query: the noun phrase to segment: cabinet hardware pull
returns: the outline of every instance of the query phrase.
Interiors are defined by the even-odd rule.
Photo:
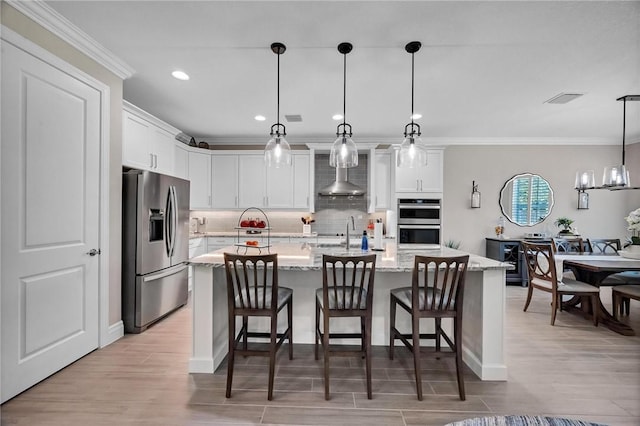
[[[153,168],[153,155],[152,153],[148,154],[150,155],[150,163],[149,167],[152,168]]]

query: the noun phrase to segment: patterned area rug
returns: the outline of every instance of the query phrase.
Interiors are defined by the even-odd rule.
[[[444,426],[607,426],[605,425],[578,420],[562,418],[535,416],[524,416],[513,415],[509,416],[482,417],[469,419],[452,423]]]

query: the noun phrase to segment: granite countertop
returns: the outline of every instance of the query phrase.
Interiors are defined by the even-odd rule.
[[[468,271],[481,271],[495,269],[514,269],[512,265],[461,251],[448,248],[434,249],[407,249],[397,250],[395,243],[387,241],[385,251],[369,251],[368,254],[375,253],[377,257],[376,270],[384,272],[408,272],[412,271],[415,254],[441,256],[470,255]],[[273,244],[270,249],[270,253],[278,253],[278,270],[322,270],[322,254],[343,255],[350,255],[355,256],[363,254],[361,250],[355,247],[346,252],[343,246],[317,244],[303,242],[299,243],[289,243]],[[218,267],[223,267],[223,253],[227,252],[236,253],[238,247],[228,246],[210,253],[190,259],[188,263],[195,266]],[[249,246],[247,253],[259,253],[258,249]],[[239,253],[244,254],[244,247],[239,247]],[[262,249],[262,253],[268,253],[267,249]]]
[[[190,233],[189,236],[190,239],[194,238],[207,237],[238,237],[238,231],[214,231],[212,232],[208,232]],[[271,231],[270,234],[271,237],[310,238],[314,238],[318,237],[318,234],[314,232],[310,234],[303,234],[300,232],[275,232]],[[264,231],[260,234],[251,234],[258,236],[266,236],[268,232]],[[240,234],[242,237],[246,234],[242,232]]]

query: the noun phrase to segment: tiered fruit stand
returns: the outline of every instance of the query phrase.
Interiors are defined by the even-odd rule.
[[[268,217],[264,211],[256,207],[249,207],[242,212],[238,220],[238,224],[235,228],[237,231],[237,240],[235,244],[237,254],[243,248],[245,249],[244,254],[247,254],[249,248],[258,249],[258,253],[262,254],[262,249],[267,249],[267,252],[270,252],[271,243],[270,236],[270,231],[271,229]],[[241,225],[243,221],[247,221],[252,212],[257,215],[260,220],[263,218],[264,227],[254,226],[243,226]],[[256,242],[258,244],[249,244],[249,240],[242,242],[241,239],[241,234],[246,236],[251,235],[261,237]],[[266,242],[265,239],[264,232],[266,232]],[[244,234],[241,233],[245,230]]]

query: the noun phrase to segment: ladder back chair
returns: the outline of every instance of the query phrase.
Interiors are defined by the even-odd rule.
[[[413,353],[417,397],[419,401],[423,398],[421,374],[421,354],[420,339],[435,339],[435,354],[437,358],[444,355],[455,356],[456,372],[460,399],[465,401],[462,355],[462,323],[464,286],[469,256],[465,256],[443,257],[415,256],[412,277],[411,287],[392,289],[390,293],[390,359],[394,359],[394,343],[397,338]],[[401,333],[396,327],[396,311],[398,305],[411,315],[411,333]],[[421,318],[435,318],[435,333],[420,333],[419,322]],[[442,318],[451,318],[453,322],[453,336],[449,336],[442,328]],[[445,340],[452,352],[441,352],[441,338]]]
[[[268,391],[268,400],[272,400],[276,357],[276,352],[287,338],[289,343],[289,359],[293,359],[292,326],[292,289],[278,286],[278,267],[277,254],[259,255],[243,255],[228,253],[224,253],[224,258],[227,284],[228,307],[229,347],[227,363],[227,376],[226,397],[230,399],[233,377],[234,363],[236,355],[249,356],[262,356],[269,357]],[[249,317],[261,317],[270,319],[270,332],[249,331]],[[287,329],[283,332],[278,334],[278,315],[285,306],[287,310]],[[255,338],[268,339],[267,349],[263,349],[264,343],[249,345],[248,338]],[[236,320],[239,316],[242,320],[242,326],[236,335]]]
[[[335,356],[363,356],[365,360],[367,395],[368,399],[372,399],[371,371],[371,331],[376,254],[356,256],[341,256],[323,255],[322,288],[316,289],[316,307],[315,318],[316,336],[314,346],[315,359],[318,360],[318,344],[322,345],[324,360],[324,387],[326,400],[330,399],[330,357]],[[345,333],[331,332],[330,318],[356,317],[360,319],[359,332]],[[331,339],[346,339],[349,338],[360,338],[361,342],[359,350],[347,348],[338,349],[337,345],[331,345]],[[322,314],[322,329],[320,318]]]
[[[599,293],[599,288],[583,282],[564,277],[558,278],[555,261],[553,248],[551,244],[545,243],[535,243],[523,242],[523,249],[526,263],[529,275],[529,284],[527,297],[523,311],[526,311],[529,306],[534,288],[546,292],[551,293],[552,297],[551,305],[552,309],[551,318],[551,325],[553,326],[555,322],[557,310],[562,310],[562,295],[574,295],[581,298],[581,303],[584,307],[585,302],[589,300],[593,315],[593,322],[596,327],[598,325],[599,311],[599,305],[598,301]]]

